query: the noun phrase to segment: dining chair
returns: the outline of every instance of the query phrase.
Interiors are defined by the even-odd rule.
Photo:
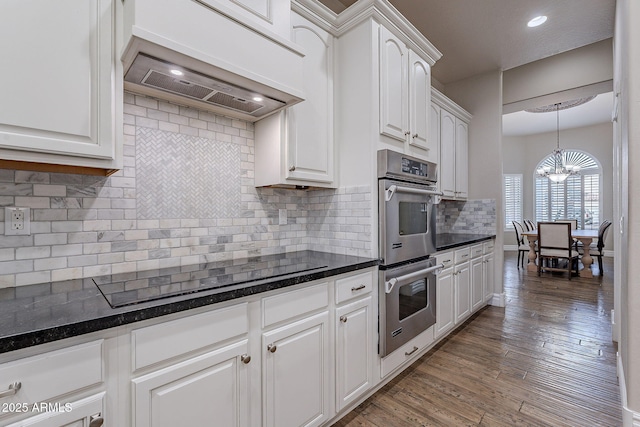
[[[532,220],[528,219],[524,219],[523,221],[528,231],[532,231],[535,230],[536,226],[534,222]]]
[[[522,224],[517,221],[512,221],[516,235],[518,250],[517,268],[520,269],[521,265],[524,269],[524,260],[530,249],[529,244],[525,240],[523,233],[524,229]]]
[[[601,277],[603,274],[603,263],[602,258],[604,255],[604,248],[607,235],[610,227],[612,223],[610,220],[604,220],[599,227],[598,234],[598,238],[597,242],[591,244],[589,248],[591,256],[596,256],[598,259],[598,264]],[[576,248],[581,256],[584,254],[584,249],[582,243]]]
[[[573,240],[571,236],[571,224],[567,222],[538,222],[538,276],[540,276],[542,270],[557,271],[568,271],[570,281],[572,276],[572,269],[575,265],[575,271],[578,275],[578,264],[579,254],[573,247]],[[568,263],[567,269],[556,266],[554,263],[548,263],[544,267],[542,261],[551,259],[553,260],[566,259]]]

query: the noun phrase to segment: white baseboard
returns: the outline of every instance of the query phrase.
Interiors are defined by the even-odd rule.
[[[627,403],[627,397],[626,382],[624,374],[624,369],[620,353],[617,353],[617,372],[619,381],[620,391],[622,410],[622,415],[623,427],[640,427],[640,413],[634,411],[628,408]]]
[[[505,307],[506,305],[506,295],[504,292],[499,294],[498,293],[494,293],[489,303],[490,305],[500,307]]]

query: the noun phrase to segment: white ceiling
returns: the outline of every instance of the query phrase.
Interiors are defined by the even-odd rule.
[[[615,0],[388,0],[443,53],[432,69],[432,76],[444,85],[490,71],[509,69],[613,37],[615,10]],[[605,122],[611,120],[612,94],[602,94],[587,104],[560,112],[560,129],[584,126]],[[518,112],[503,116],[503,131],[505,135],[527,135],[552,131],[556,129],[555,113],[535,113]],[[539,15],[548,15],[547,23],[535,28],[529,28],[526,24],[532,18]]]
[[[443,53],[443,57],[434,65],[432,72],[434,78],[444,84],[453,82],[486,72],[500,69],[506,70],[560,53],[613,37],[615,0],[388,0]],[[526,24],[532,18],[539,15],[548,15],[548,22],[536,28],[528,28]]]

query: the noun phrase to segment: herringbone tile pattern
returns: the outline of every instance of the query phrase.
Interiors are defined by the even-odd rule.
[[[240,146],[236,144],[138,126],[136,134],[136,177],[137,219],[169,219],[234,218],[241,210],[241,165]]]

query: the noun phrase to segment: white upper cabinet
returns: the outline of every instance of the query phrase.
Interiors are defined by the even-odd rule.
[[[379,53],[380,119],[380,133],[403,143],[405,151],[409,152],[409,147],[419,148],[418,152],[423,158],[437,163],[437,141],[430,141],[430,119],[429,110],[431,103],[431,73],[429,64],[415,52],[407,47],[404,42],[385,27],[380,25],[379,40]]]
[[[380,75],[380,133],[404,142],[409,134],[408,123],[408,77],[407,73],[408,59],[408,50],[403,42],[384,27],[380,27],[380,61],[379,65]]]
[[[431,119],[432,123],[437,120],[439,124],[439,172],[438,185],[445,199],[465,200],[468,196],[468,144],[469,122],[472,116],[467,112],[435,89],[432,89]]]
[[[0,104],[0,157],[5,160],[98,168],[105,170],[121,168],[120,150],[117,145],[122,131],[122,96],[121,69],[115,59],[116,43],[115,30],[117,1],[111,0],[62,0],[53,2],[44,0],[4,0],[0,6],[0,48],[3,56],[0,68],[0,92],[3,98]]]
[[[256,186],[296,186],[335,187],[334,168],[333,95],[333,36],[316,25],[297,14],[291,13],[293,42],[304,49],[305,55],[302,65],[304,78],[305,101],[255,123],[256,172],[255,179]]]

